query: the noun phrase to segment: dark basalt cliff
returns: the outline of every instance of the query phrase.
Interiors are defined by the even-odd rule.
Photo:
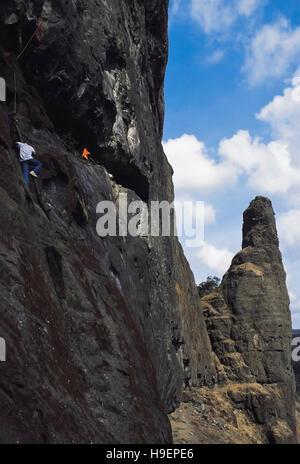
[[[242,250],[234,257],[230,268],[223,278],[219,291],[202,298],[204,312],[213,350],[217,357],[219,383],[241,384],[233,389],[229,389],[229,394],[237,408],[244,408],[257,423],[262,424],[268,439],[272,442],[293,442],[295,438],[295,390],[290,347],[292,335],[289,306],[289,299],[286,287],[286,277],[279,248],[274,214],[270,200],[258,196],[244,213],[243,236]],[[256,389],[257,383],[264,388]]]
[[[96,232],[96,206],[100,200],[111,200],[117,203],[120,192],[128,194],[128,199],[173,200],[172,171],[162,150],[161,139],[164,112],[163,95],[164,75],[168,52],[167,25],[168,0],[127,1],[111,0],[35,1],[2,1],[0,7],[0,74],[7,82],[7,103],[0,103],[0,212],[1,306],[0,335],[7,343],[7,363],[0,363],[0,442],[40,443],[112,443],[160,443],[173,441],[167,414],[179,405],[184,384],[212,384],[215,374],[211,349],[192,274],[176,238],[99,237]],[[38,180],[32,182],[27,192],[14,146],[19,130],[22,138],[35,147],[44,165]],[[20,58],[15,58],[34,31],[39,22],[43,23],[40,42],[36,37]],[[79,156],[85,146],[98,164],[88,162]],[[17,86],[17,127],[13,121],[15,79]]]
[[[6,340],[7,362],[0,362],[0,443],[171,443],[172,437],[168,414],[179,406],[184,387],[209,388],[218,383],[260,383],[268,389],[269,404],[263,395],[235,397],[236,404],[252,410],[256,421],[264,423],[268,441],[293,441],[294,427],[293,377],[291,372],[290,319],[284,275],[271,208],[267,200],[257,199],[246,215],[243,251],[237,255],[222,284],[222,292],[208,303],[205,312],[210,338],[207,331],[193,276],[176,237],[98,237],[96,206],[102,200],[111,200],[117,205],[121,193],[127,193],[130,200],[173,200],[172,171],[162,150],[161,141],[164,113],[163,88],[168,49],[167,30],[168,0],[32,0],[2,0],[0,6],[0,77],[6,78],[7,102],[0,102],[0,285],[1,303],[0,336]],[[34,146],[44,165],[37,181],[32,179],[28,190],[24,182],[14,143],[19,138]],[[41,41],[36,36],[21,57],[17,56],[42,21]],[[92,162],[80,156],[84,146],[93,154]],[[15,86],[17,119],[15,124]]]

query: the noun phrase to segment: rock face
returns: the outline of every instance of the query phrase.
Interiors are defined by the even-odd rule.
[[[258,196],[244,213],[243,238],[242,250],[234,257],[230,268],[223,278],[219,291],[211,294],[202,299],[207,326],[213,350],[216,356],[219,383],[236,384],[234,388],[229,388],[228,392],[237,408],[244,408],[255,421],[262,425],[270,442],[295,442],[295,394],[294,379],[291,361],[291,325],[288,295],[285,282],[285,274],[278,242],[274,214],[270,200]],[[256,384],[260,384],[264,388],[251,388]]]
[[[163,87],[168,48],[167,31],[168,0],[75,0],[71,1],[47,0],[2,0],[0,7],[0,77],[6,78],[7,102],[0,102],[0,282],[1,302],[0,337],[6,340],[7,362],[0,362],[0,443],[172,443],[172,435],[168,414],[180,405],[184,387],[205,389],[208,401],[213,401],[208,389],[218,382],[231,402],[252,414],[253,421],[261,424],[264,441],[290,442],[294,440],[293,383],[290,356],[290,319],[285,281],[271,206],[267,199],[256,199],[245,216],[243,251],[236,256],[222,283],[222,291],[204,301],[208,334],[193,276],[176,237],[100,237],[96,231],[98,202],[110,200],[119,212],[121,194],[149,205],[154,200],[173,202],[172,171],[162,150],[161,140],[164,114]],[[29,190],[25,185],[15,147],[18,138],[34,146],[44,166],[37,180],[31,179]],[[81,158],[85,146],[92,154],[91,162]],[[39,34],[33,35],[39,23]]]
[[[193,277],[177,239],[173,237],[99,237],[96,232],[98,202],[109,199],[117,205],[122,192],[131,200],[141,200],[148,205],[153,200],[173,201],[172,171],[162,150],[161,141],[164,112],[163,87],[168,48],[167,31],[168,0],[134,0],[130,2],[115,0],[79,0],[66,2],[55,0],[34,0],[30,2],[3,0],[0,6],[0,76],[6,79],[8,101],[0,103],[0,216],[0,280],[1,302],[0,335],[6,341],[7,363],[0,363],[0,443],[171,443],[172,437],[167,414],[179,405],[184,385],[210,385],[216,380],[213,356]],[[37,182],[31,179],[30,190],[26,188],[14,146],[18,138],[33,145],[44,165]],[[20,57],[16,58],[40,22],[42,28]],[[85,146],[92,154],[93,161],[89,162],[79,157]],[[17,108],[17,125],[11,115]]]

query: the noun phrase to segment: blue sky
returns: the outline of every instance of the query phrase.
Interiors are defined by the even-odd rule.
[[[205,243],[199,248],[186,248],[185,251],[198,283],[210,275],[222,276],[229,266],[232,256],[240,249],[242,213],[256,195],[265,195],[271,199],[276,213],[281,247],[287,273],[294,327],[300,329],[300,83],[300,2],[291,0],[171,0],[169,29],[170,53],[165,85],[166,112],[164,136],[164,149],[173,168],[176,198],[204,201],[206,206]]]

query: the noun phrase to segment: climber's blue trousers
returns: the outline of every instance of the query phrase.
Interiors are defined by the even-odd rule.
[[[42,166],[42,162],[39,161],[34,158],[29,159],[31,160],[23,161],[21,163],[25,181],[28,186],[29,184],[29,174],[30,170],[32,170],[36,173],[40,170]],[[34,165],[34,169],[33,167]]]

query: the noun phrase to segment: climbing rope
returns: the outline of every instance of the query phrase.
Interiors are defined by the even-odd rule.
[[[20,141],[22,140],[22,135],[18,125],[17,114],[17,83],[16,74],[14,71],[14,121],[15,125]],[[24,53],[26,51],[35,36],[38,40],[41,40],[40,35],[41,29],[42,31],[43,24],[41,21],[35,29],[32,35],[29,39],[25,46],[21,51],[17,57],[18,61]]]
[[[14,124],[20,143],[23,140],[21,131],[18,124],[17,113],[17,95],[18,91],[17,86],[17,80],[16,71],[14,70],[14,99],[13,120]],[[29,46],[35,36],[40,42],[40,33],[42,29],[43,25],[43,24],[41,21],[35,29],[34,32],[26,44],[17,57],[18,61],[25,52]],[[38,187],[36,183],[35,182],[35,187],[37,195],[40,205],[43,210],[43,206],[40,200],[40,192]],[[10,154],[9,152],[9,161],[12,166],[14,166],[13,165]]]
[[[20,141],[22,140],[22,135],[20,129],[18,125],[17,114],[17,85],[16,72],[14,72],[14,107],[13,118],[16,130]]]
[[[15,117],[14,121],[18,136],[19,140],[22,141],[22,136],[21,132],[19,128],[17,119]]]
[[[17,57],[17,60],[19,60],[19,59],[24,53],[25,52],[32,41],[34,37],[37,37],[39,41],[40,39],[40,32],[42,28],[43,24],[41,21],[36,28],[34,32],[28,41],[25,46],[21,51]]]
[[[17,87],[16,74],[14,71],[14,91],[15,89],[14,94],[14,114],[18,113],[17,112]]]

